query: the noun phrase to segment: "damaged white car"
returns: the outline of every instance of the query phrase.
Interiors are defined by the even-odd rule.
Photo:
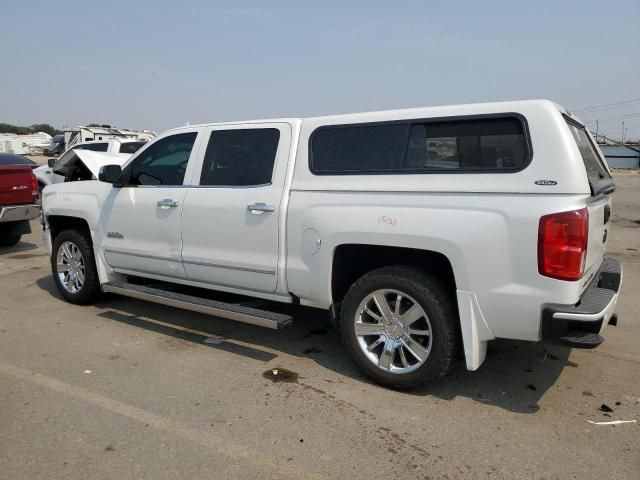
[[[45,166],[38,167],[34,171],[41,191],[46,186],[52,184],[72,181],[89,180],[96,180],[100,169],[103,165],[114,164],[123,165],[131,156],[131,154],[98,152],[87,150],[73,149],[68,151],[57,159],[50,159],[50,164]]]

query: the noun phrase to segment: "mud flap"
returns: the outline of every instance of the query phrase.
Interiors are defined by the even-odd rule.
[[[457,290],[457,296],[463,344],[467,369],[471,371],[477,370],[484,361],[486,356],[487,341],[495,339],[480,310],[475,294],[471,292]]]

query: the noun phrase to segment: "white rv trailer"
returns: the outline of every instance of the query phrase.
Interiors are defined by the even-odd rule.
[[[24,135],[12,134],[13,133],[0,134],[0,152],[11,153],[20,155],[40,153],[49,143],[52,137],[48,134],[44,132],[38,132],[31,134]]]
[[[69,127],[64,129],[65,141],[65,149],[69,149],[79,143],[90,141],[99,140],[118,139],[122,140],[126,139],[130,140],[151,141],[156,135],[154,132],[146,130],[141,132],[122,129],[102,127],[91,127],[79,126],[77,127]]]

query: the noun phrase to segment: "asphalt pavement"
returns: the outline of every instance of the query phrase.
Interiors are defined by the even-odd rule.
[[[15,247],[0,249],[0,479],[112,479],[419,478],[640,479],[640,426],[637,422],[613,426],[593,425],[589,421],[640,420],[640,173],[618,175],[609,252],[624,263],[624,281],[619,306],[619,326],[605,329],[605,343],[595,350],[571,350],[562,346],[509,341],[491,342],[486,362],[477,372],[467,372],[461,359],[452,374],[434,386],[409,393],[389,390],[372,384],[357,371],[321,313],[301,308],[294,310],[295,326],[278,332],[112,295],[92,307],[66,304],[55,289],[37,220],[32,225],[34,232]],[[277,383],[268,374],[278,368]]]

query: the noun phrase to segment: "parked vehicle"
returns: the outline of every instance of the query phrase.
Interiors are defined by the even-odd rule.
[[[64,134],[59,134],[61,135],[56,135],[52,137],[51,141],[48,146],[44,150],[44,154],[50,156],[55,156],[59,155],[65,151],[65,138]]]
[[[39,195],[36,180],[29,159],[13,154],[0,153],[0,246],[10,246],[19,242],[22,235],[31,233],[29,220],[38,217],[40,213],[40,209],[38,205]]]
[[[154,132],[148,131],[134,131],[109,127],[90,127],[81,126],[77,127],[65,128],[64,135],[67,150],[81,143],[92,141],[104,141],[113,139],[139,141],[146,142],[151,140],[156,136]]]
[[[34,161],[24,156],[16,154],[8,153],[4,153],[0,152],[0,165],[26,165],[33,169],[37,168],[39,165]]]
[[[86,142],[75,145],[58,158],[50,158],[47,165],[36,168],[35,173],[41,191],[47,185],[66,181],[64,173],[56,173],[62,165],[69,164],[69,162],[78,158],[73,152],[77,150],[86,150],[98,152],[117,153],[127,154],[127,157],[114,157],[126,159],[147,143],[143,141],[115,139],[111,139],[103,141],[94,141]]]
[[[620,262],[604,256],[610,229],[613,182],[602,156],[584,125],[562,107],[548,101],[538,100],[385,111],[300,119],[283,119],[182,127],[165,133],[123,164],[103,166],[98,181],[52,185],[44,193],[44,234],[57,287],[67,302],[92,303],[103,290],[275,329],[291,324],[291,316],[184,293],[179,286],[226,292],[328,310],[340,330],[344,344],[359,367],[375,381],[391,387],[406,388],[435,381],[451,370],[457,347],[462,346],[469,371],[481,367],[488,342],[496,338],[534,341],[559,339],[574,347],[593,348],[601,343],[604,326],[617,323],[615,311],[622,275]]]

